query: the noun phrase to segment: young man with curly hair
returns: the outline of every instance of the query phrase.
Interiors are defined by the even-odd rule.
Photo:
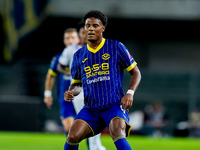
[[[78,143],[84,139],[95,135],[99,133],[107,127],[114,142],[117,150],[131,150],[131,146],[126,139],[130,132],[131,126],[129,125],[128,110],[132,105],[133,101],[133,96],[141,80],[141,75],[136,62],[127,49],[122,43],[114,40],[103,38],[103,33],[105,30],[107,23],[107,17],[102,12],[94,10],[90,10],[83,18],[84,23],[87,36],[87,44],[74,53],[71,71],[73,82],[68,91],[65,92],[64,97],[66,101],[71,101],[79,92],[80,87],[83,87],[84,97],[84,106],[75,119],[70,129],[64,149],[67,150],[78,150]],[[125,68],[131,75],[131,79],[129,89],[125,95],[122,88],[123,72]]]

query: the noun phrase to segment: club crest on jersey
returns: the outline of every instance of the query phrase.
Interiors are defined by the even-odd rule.
[[[110,56],[108,53],[106,53],[102,55],[102,59],[107,60],[111,57]]]

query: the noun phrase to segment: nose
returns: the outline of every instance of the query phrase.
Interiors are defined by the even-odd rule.
[[[70,37],[69,42],[70,45],[73,44],[73,38],[72,40]]]
[[[94,28],[95,27],[91,26],[89,28],[90,32],[92,30],[94,30]]]

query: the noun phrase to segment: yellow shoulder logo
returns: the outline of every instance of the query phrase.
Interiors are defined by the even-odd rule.
[[[85,58],[82,62],[83,63],[89,58]]]
[[[102,55],[102,59],[107,60],[111,57],[110,56],[108,53],[106,53]]]

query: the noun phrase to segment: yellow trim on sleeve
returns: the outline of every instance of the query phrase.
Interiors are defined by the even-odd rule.
[[[56,75],[57,77],[57,73],[56,73],[51,69],[48,70],[49,74],[50,74],[55,77]]]
[[[82,83],[82,81],[81,80],[73,79],[72,78],[72,83]]]
[[[125,69],[128,71],[128,72],[134,68],[137,64],[136,62],[133,62],[132,65],[131,65]]]
[[[67,71],[70,71],[70,68],[69,67],[65,67],[66,72]]]
[[[100,50],[103,46],[105,42],[105,38],[103,38],[101,42],[96,49],[91,48],[87,43],[87,49],[92,52],[95,53]]]

